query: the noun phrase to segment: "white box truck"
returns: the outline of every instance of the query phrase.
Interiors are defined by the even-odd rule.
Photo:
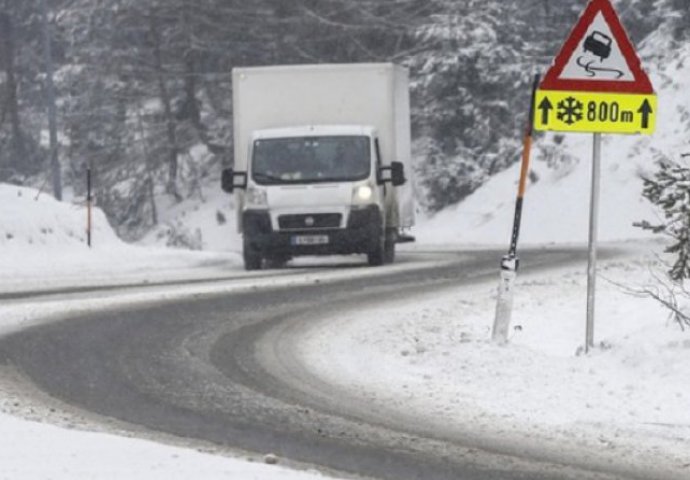
[[[407,69],[388,63],[370,64],[334,64],[233,68],[234,167],[222,171],[222,190],[236,193],[237,225],[243,236],[243,256],[246,270],[260,269],[264,263],[280,264],[298,255],[366,254],[370,266],[393,262],[396,243],[413,239],[403,231],[412,226],[414,216],[411,183],[405,177],[411,175],[410,126],[408,75]]]

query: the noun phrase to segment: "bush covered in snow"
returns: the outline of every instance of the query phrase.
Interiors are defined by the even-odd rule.
[[[664,219],[659,223],[653,224],[648,221],[639,222],[639,226],[657,233],[665,235],[671,239],[671,243],[665,251],[674,255],[674,262],[668,274],[672,280],[679,281],[690,279],[690,166],[670,159],[664,158],[658,162],[659,170],[651,176],[644,179],[644,196],[661,210]]]

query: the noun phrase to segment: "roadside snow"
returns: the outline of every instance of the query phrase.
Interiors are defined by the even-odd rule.
[[[584,341],[586,269],[567,268],[547,274],[525,274],[518,277],[510,343],[502,348],[488,341],[493,318],[497,282],[454,289],[414,299],[321,319],[308,333],[300,347],[301,363],[326,382],[356,392],[367,401],[393,409],[432,430],[436,427],[524,446],[534,445],[538,453],[551,449],[581,460],[584,451],[594,464],[613,462],[629,466],[630,471],[656,478],[690,478],[690,373],[690,335],[668,320],[667,312],[655,301],[626,294],[621,285],[634,289],[642,288],[649,279],[651,259],[643,260],[639,250],[619,259],[605,262],[600,270],[595,336],[598,347],[590,356],[575,355]]]
[[[34,189],[0,183],[0,234],[0,246],[4,251],[9,250],[20,251],[28,246],[35,247],[34,250],[39,251],[44,247],[55,246],[63,248],[67,246],[85,245],[87,215],[85,206],[76,205],[59,202],[49,194],[39,192]],[[101,210],[96,209],[93,213],[93,233],[99,244],[108,245],[124,245],[115,235]]]
[[[50,479],[57,480],[121,478],[134,479],[159,480],[200,478],[209,479],[268,480],[272,479],[289,480],[315,480],[326,478],[316,471],[298,471],[275,465],[264,465],[222,456],[203,453],[188,449],[163,445],[148,441],[106,434],[71,430],[28,421],[0,413],[0,429],[2,436],[0,443],[0,480],[11,480]]]
[[[0,285],[0,292],[7,292],[62,287],[135,282],[151,282],[173,278],[205,277],[222,275],[241,268],[241,257],[235,252],[196,252],[159,248],[145,248],[124,243],[115,234],[100,209],[93,209],[93,247],[89,249],[86,243],[86,208],[82,205],[59,202],[47,193],[39,193],[33,189],[0,183]]]
[[[234,208],[234,197],[220,190],[220,180],[211,181],[208,188],[202,190],[200,186],[197,194],[180,202],[176,202],[168,196],[162,195],[158,197],[157,202],[159,209],[159,220],[160,224],[141,240],[139,244],[149,246],[184,246],[181,242],[186,242],[187,246],[195,249],[220,252],[241,252],[242,239],[236,228],[237,217]]]
[[[165,280],[187,280],[197,278],[218,278],[233,273],[241,279],[232,288],[251,288],[258,280],[247,277],[243,282],[238,254],[229,253],[207,253],[131,246],[117,239],[100,209],[94,211],[94,248],[87,248],[85,231],[86,213],[84,206],[58,202],[52,197],[27,188],[0,183],[0,293],[71,287],[133,283],[142,284]],[[61,428],[44,423],[52,420],[38,408],[23,406],[28,401],[2,388],[0,394],[0,479],[27,479],[121,478],[144,479],[229,478],[241,480],[314,480],[325,477],[314,471],[298,471],[279,466],[264,465],[225,456],[201,453],[190,449],[163,445],[149,441],[106,434]],[[163,287],[142,293],[101,294],[98,298],[67,297],[60,295],[26,301],[7,300],[0,302],[0,334],[83,310],[169,298],[173,295],[194,295],[229,287],[216,285],[211,287],[184,288]],[[31,421],[12,415],[18,413],[38,421]]]

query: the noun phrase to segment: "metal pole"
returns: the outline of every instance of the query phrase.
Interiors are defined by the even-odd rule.
[[[594,321],[595,299],[597,238],[600,190],[601,138],[601,133],[595,133],[593,137],[593,152],[592,175],[592,182],[590,208],[589,243],[588,279],[587,296],[587,315],[586,334],[585,351],[587,354],[594,345]]]
[[[54,196],[58,200],[62,200],[62,187],[60,167],[58,156],[57,116],[54,85],[53,80],[52,48],[47,6],[45,0],[41,0],[44,46],[44,56],[46,75],[46,99],[48,106],[49,134],[52,179]]]
[[[87,170],[87,244],[90,249],[92,245],[92,189],[91,174],[91,170],[89,167]]]

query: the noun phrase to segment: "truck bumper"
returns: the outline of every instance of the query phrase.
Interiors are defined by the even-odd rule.
[[[243,229],[246,243],[263,255],[283,255],[287,256],[344,254],[366,253],[375,248],[381,237],[383,224],[380,210],[375,206],[351,211],[348,220],[346,228],[330,229],[302,229],[273,231],[268,211],[252,210],[243,213]],[[327,238],[328,242],[324,244],[304,245],[296,244],[298,237],[316,237]]]

